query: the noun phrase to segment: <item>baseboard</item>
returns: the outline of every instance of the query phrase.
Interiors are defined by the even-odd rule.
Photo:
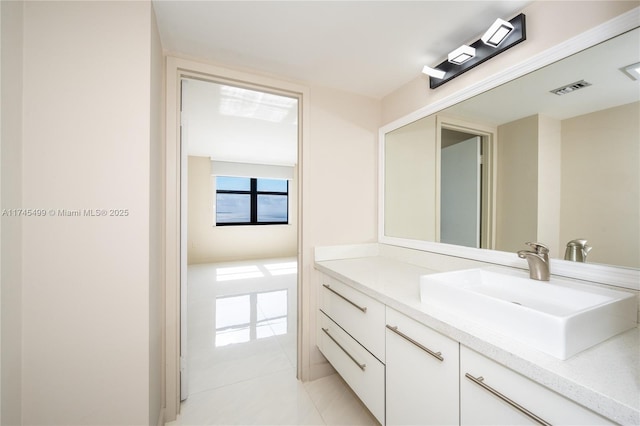
[[[311,366],[310,371],[309,377],[309,381],[313,381],[333,374],[336,374],[336,370],[332,367],[330,363],[326,361],[318,363]]]

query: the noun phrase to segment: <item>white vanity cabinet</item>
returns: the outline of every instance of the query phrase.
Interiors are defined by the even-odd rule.
[[[386,314],[386,417],[387,425],[459,425],[459,347],[458,343],[392,309],[387,307]]]
[[[592,425],[613,424],[608,420],[515,372],[461,345],[460,350],[460,425],[526,425],[530,424],[577,425]]]
[[[344,379],[381,424],[385,424],[385,368],[384,364],[385,346],[385,305],[326,275],[321,274],[318,320],[318,348],[340,375]]]
[[[467,337],[464,332],[457,332],[461,339],[453,339],[445,333],[446,328],[436,331],[423,323],[420,316],[414,317],[417,278],[403,278],[403,271],[398,268],[398,288],[394,288],[393,303],[385,304],[392,296],[378,294],[376,289],[367,287],[371,275],[372,262],[361,262],[364,278],[338,269],[338,276],[345,275],[344,281],[318,270],[318,299],[317,344],[321,352],[381,424],[386,425],[523,425],[533,424],[574,425],[590,425],[615,424],[610,420],[579,404],[542,384],[549,380],[564,380],[562,371],[548,374],[547,370],[513,355],[513,369],[486,357],[494,354],[497,361],[510,353],[482,341],[480,337]],[[581,398],[595,398],[591,409],[602,408],[595,393],[579,394],[568,381],[558,383]],[[540,382],[535,381],[513,370],[527,368],[540,377]],[[638,424],[632,413],[622,417],[625,424]],[[578,392],[583,384],[578,380],[576,385]],[[568,369],[572,367],[571,361],[565,361]],[[477,345],[478,352],[467,347]],[[609,406],[602,412],[612,412]],[[605,351],[610,357],[617,354]],[[455,326],[450,326],[454,337]],[[486,356],[480,353],[486,347]]]

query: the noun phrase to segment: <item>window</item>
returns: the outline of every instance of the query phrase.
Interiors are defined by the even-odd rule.
[[[283,179],[271,179],[216,176],[216,225],[220,226],[231,225],[255,225],[288,224],[288,181]]]

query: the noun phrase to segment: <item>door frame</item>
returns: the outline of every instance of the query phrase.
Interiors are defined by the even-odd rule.
[[[303,343],[304,329],[308,327],[308,308],[307,293],[302,287],[303,279],[302,258],[303,238],[302,233],[303,217],[302,213],[303,197],[303,160],[304,147],[308,139],[307,134],[309,91],[307,87],[298,84],[211,64],[173,56],[167,56],[165,80],[166,85],[165,100],[166,111],[165,122],[165,206],[166,213],[165,234],[165,286],[164,299],[165,307],[164,330],[164,381],[165,421],[171,421],[177,418],[180,407],[180,344],[181,340],[180,323],[181,245],[181,177],[180,106],[180,80],[184,77],[196,78],[250,88],[297,97],[299,101],[298,150],[297,178],[298,182],[297,228],[298,242],[297,255],[298,265],[297,288],[298,323],[297,330],[297,377],[301,379],[308,376],[310,362],[309,351],[304,349]]]
[[[440,207],[441,203],[440,174],[441,151],[442,141],[442,130],[445,129],[457,131],[480,137],[482,146],[482,162],[481,217],[481,248],[491,249],[495,247],[497,171],[497,128],[489,125],[471,122],[443,115],[437,115],[436,120],[436,241],[440,242]]]

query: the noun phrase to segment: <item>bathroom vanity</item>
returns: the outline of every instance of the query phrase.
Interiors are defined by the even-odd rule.
[[[316,248],[315,276],[318,295],[317,346],[335,369],[341,375],[381,424],[630,424],[640,424],[640,392],[638,387],[640,344],[637,324],[638,292],[631,290],[636,325],[563,361],[474,320],[472,316],[421,300],[420,279],[431,274],[492,266],[482,262],[383,244]]]
[[[321,352],[382,424],[544,424],[640,424],[640,346],[638,328],[638,295],[640,291],[640,248],[639,233],[638,174],[638,82],[619,75],[621,66],[639,62],[639,7],[497,74],[443,98],[382,127],[379,133],[378,244],[316,248],[314,281],[318,292],[317,343]],[[612,83],[600,86],[613,101],[605,106],[595,85],[561,100],[549,90],[580,79]],[[533,241],[534,252],[521,251],[527,241]],[[616,150],[602,141],[616,140]]]

